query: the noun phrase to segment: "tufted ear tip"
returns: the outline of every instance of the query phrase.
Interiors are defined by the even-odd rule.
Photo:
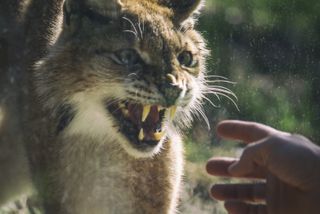
[[[160,0],[160,3],[170,8],[174,13],[174,18],[175,22],[180,23],[191,17],[195,14],[199,12],[200,10],[204,5],[205,1],[203,0]]]

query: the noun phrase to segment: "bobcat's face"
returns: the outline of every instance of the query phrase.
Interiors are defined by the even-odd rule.
[[[39,65],[40,71],[36,74],[38,91],[43,97],[47,97],[45,103],[48,107],[56,109],[54,114],[57,119],[57,126],[56,135],[81,135],[104,140],[111,140],[120,144],[128,153],[137,157],[143,157],[156,154],[161,148],[167,137],[174,137],[177,131],[176,126],[190,125],[191,115],[201,108],[201,100],[204,87],[204,58],[207,53],[202,37],[193,28],[193,19],[189,17],[193,15],[202,1],[190,0],[186,1],[146,0],[137,1],[129,0],[117,1],[113,0],[66,1],[65,22],[61,37],[47,59]]]

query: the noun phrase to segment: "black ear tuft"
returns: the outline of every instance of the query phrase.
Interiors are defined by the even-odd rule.
[[[168,7],[173,10],[174,14],[174,18],[175,22],[180,23],[184,21],[199,11],[204,3],[204,0],[159,0],[161,4],[162,4]]]

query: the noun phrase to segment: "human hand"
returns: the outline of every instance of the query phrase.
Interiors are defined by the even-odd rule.
[[[320,214],[320,148],[315,145],[305,138],[298,135],[294,135],[276,130],[270,127],[257,123],[237,121],[224,121],[219,124],[217,128],[217,134],[224,138],[242,141],[248,145],[244,150],[239,160],[235,159],[222,157],[209,160],[206,167],[208,173],[212,175],[241,178],[248,178],[263,179],[261,183],[233,184],[218,184],[213,186],[211,190],[211,195],[216,199],[225,201],[225,207],[230,214]]]

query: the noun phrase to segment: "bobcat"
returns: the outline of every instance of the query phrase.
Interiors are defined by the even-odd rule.
[[[183,170],[183,151],[180,131],[191,124],[193,115],[201,113],[201,104],[208,87],[205,81],[205,59],[208,54],[204,39],[194,28],[196,17],[204,2],[199,0],[66,0],[64,7],[64,17],[62,29],[57,41],[50,49],[48,55],[36,65],[31,78],[30,106],[25,119],[26,150],[33,182],[45,213],[71,214],[104,213],[131,214],[176,213]]]

